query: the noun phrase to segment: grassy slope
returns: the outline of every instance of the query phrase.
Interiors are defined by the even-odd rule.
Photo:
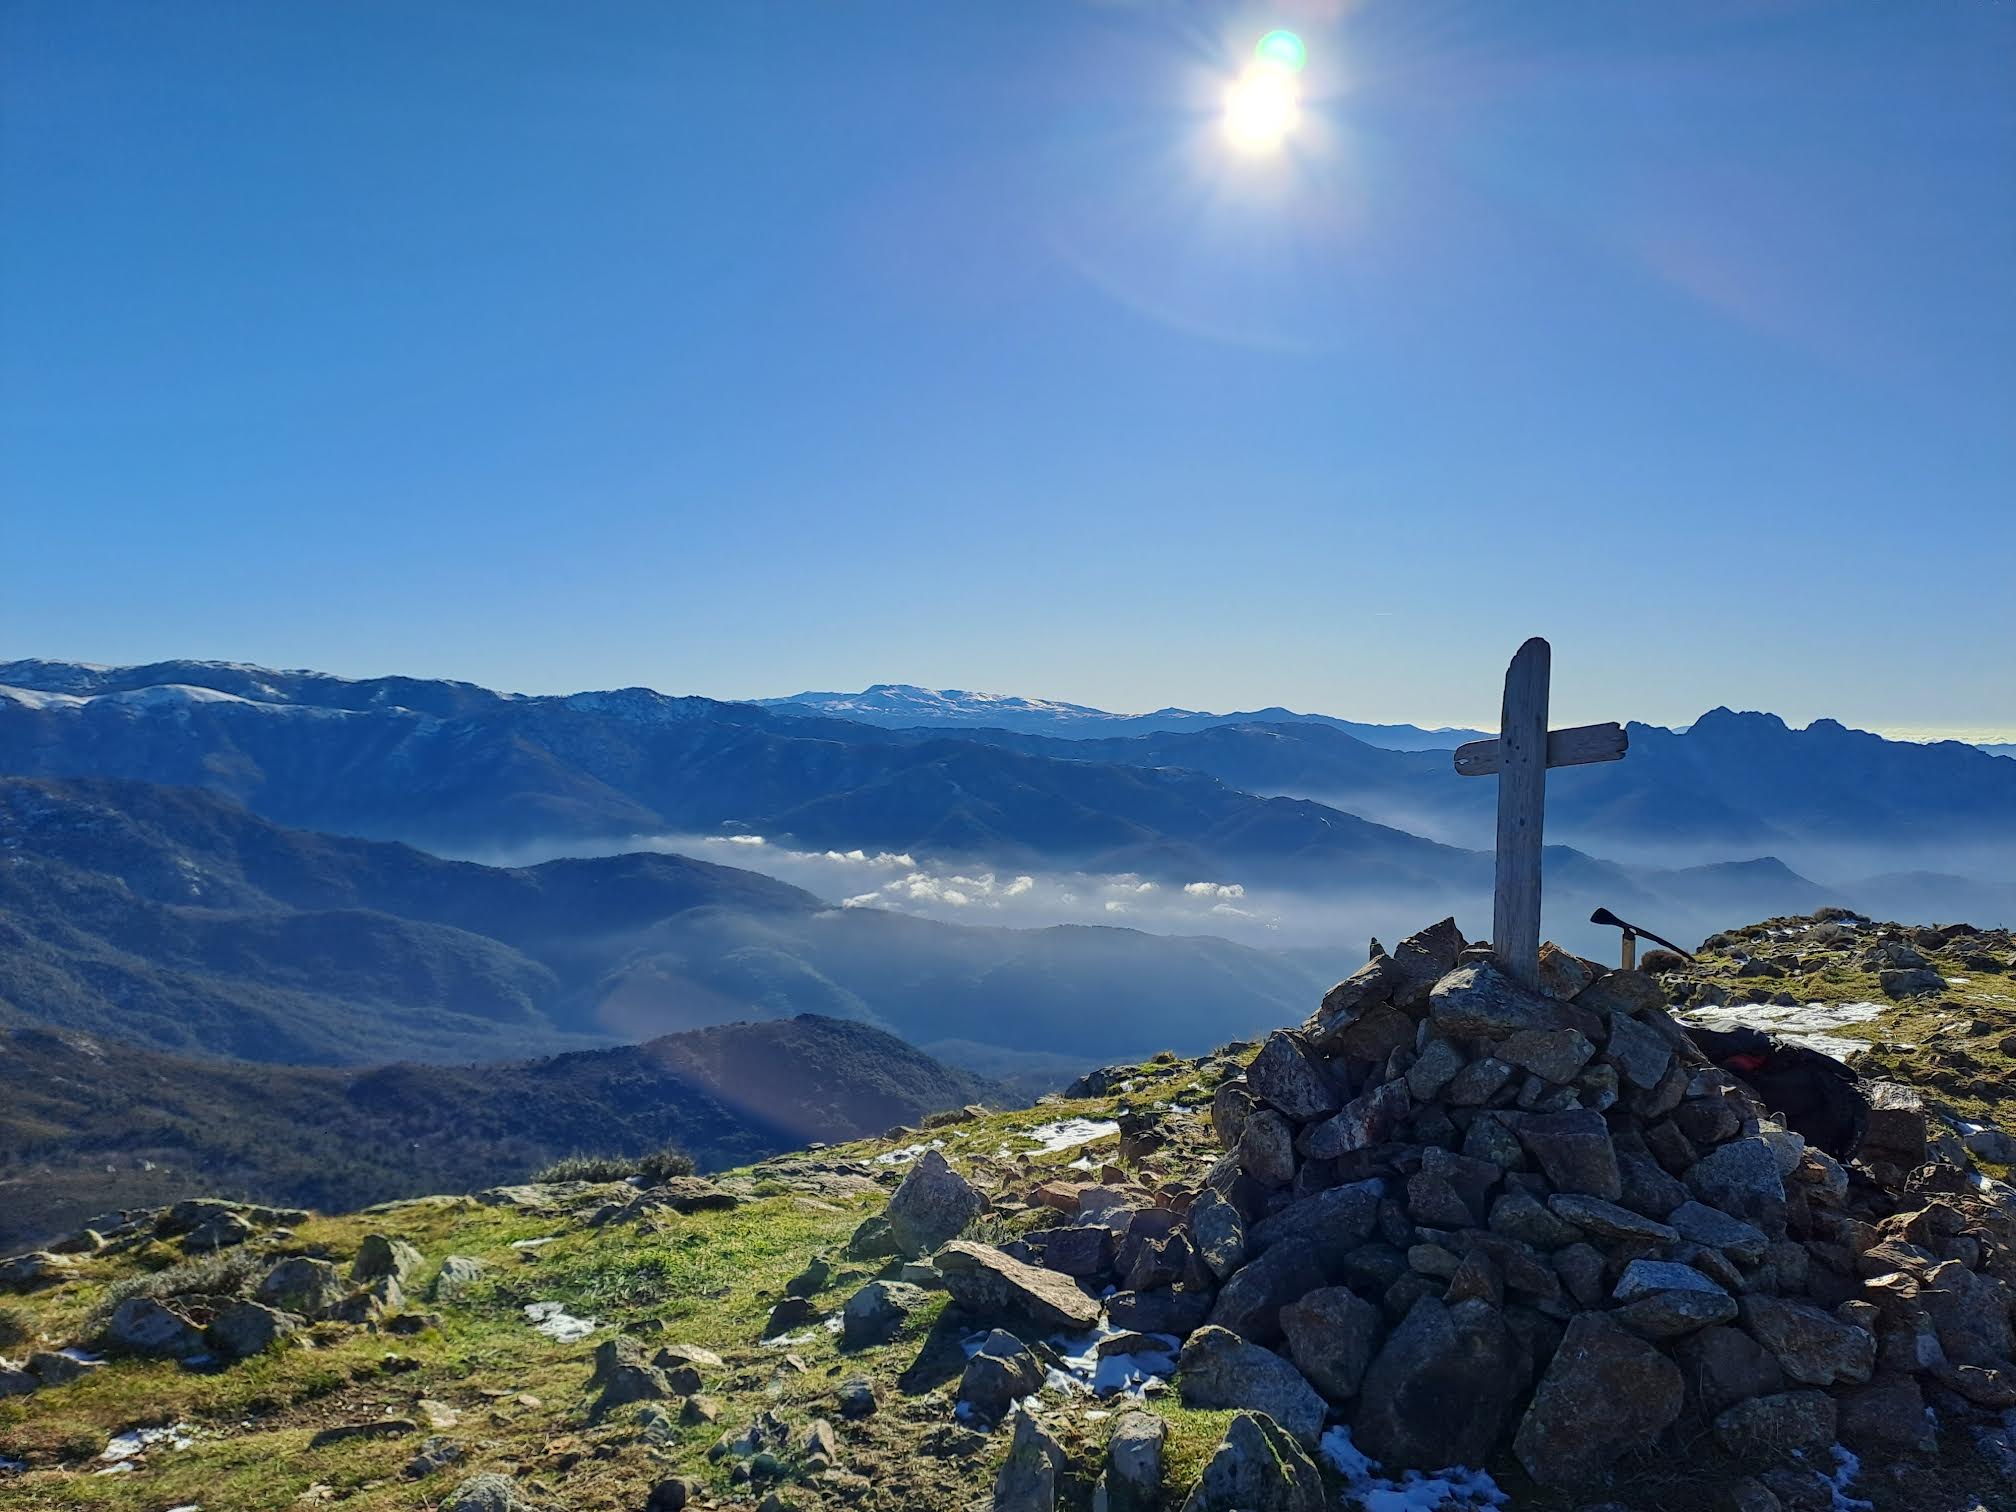
[[[421,1246],[432,1266],[451,1252],[489,1261],[487,1276],[457,1302],[430,1306],[440,1326],[410,1338],[331,1328],[316,1348],[292,1348],[206,1376],[165,1363],[119,1362],[78,1384],[0,1401],[0,1454],[33,1459],[95,1456],[112,1434],[143,1424],[190,1423],[201,1431],[187,1450],[153,1450],[137,1473],[106,1476],[35,1471],[0,1482],[9,1505],[34,1508],[90,1507],[142,1512],[193,1502],[210,1512],[264,1512],[323,1484],[357,1510],[429,1506],[464,1476],[484,1468],[514,1469],[570,1509],[636,1509],[653,1481],[678,1472],[702,1477],[728,1498],[728,1480],[704,1456],[724,1429],[739,1429],[768,1406],[800,1427],[819,1414],[836,1421],[846,1468],[875,1478],[857,1505],[870,1508],[954,1507],[983,1494],[1006,1444],[952,1425],[957,1364],[946,1377],[937,1299],[890,1345],[849,1353],[823,1328],[782,1349],[758,1342],[769,1307],[814,1253],[837,1255],[856,1224],[883,1207],[887,1192],[815,1196],[790,1190],[803,1156],[738,1173],[752,1199],[736,1210],[675,1219],[663,1234],[624,1225],[600,1229],[452,1199],[413,1201],[376,1214],[318,1218],[298,1228],[288,1250],[349,1258],[366,1232],[395,1232]],[[584,1391],[594,1344],[614,1327],[716,1349],[729,1367],[706,1387],[724,1406],[719,1426],[683,1428],[668,1448],[651,1447],[627,1409],[589,1426]],[[152,1254],[84,1261],[82,1281],[0,1304],[0,1352],[15,1356],[82,1337],[110,1282],[172,1256],[158,1244]],[[399,1476],[422,1434],[306,1449],[317,1429],[386,1415],[412,1416],[421,1398],[449,1403],[463,1418],[448,1435],[472,1447],[465,1464],[417,1483]],[[940,1132],[960,1166],[986,1165],[1014,1132],[1061,1115],[1051,1106],[1002,1114]],[[1149,1068],[1131,1096],[1072,1104],[1061,1112],[1098,1117],[1124,1106],[1208,1097],[1208,1082],[1188,1063]],[[1193,1478],[1230,1414],[1188,1412],[1165,1397],[1158,1406],[1172,1421],[1171,1486]],[[589,1341],[557,1344],[528,1328],[519,1309],[530,1300],[555,1300],[606,1325]],[[868,1420],[841,1423],[832,1399],[839,1383],[858,1372],[876,1379],[883,1407]],[[833,1310],[878,1267],[846,1262],[817,1301]],[[876,1140],[822,1154],[820,1161],[868,1156],[890,1147]],[[1085,1417],[1082,1398],[1072,1428],[1083,1440],[1103,1436],[1106,1420]],[[1034,1167],[1061,1166],[1084,1151],[1031,1156]],[[511,1241],[558,1234],[558,1242],[530,1251],[511,1249]],[[43,1346],[5,1339],[8,1320]],[[911,1372],[921,1353],[941,1361]]]

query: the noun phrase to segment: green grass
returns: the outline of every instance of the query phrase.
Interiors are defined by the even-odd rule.
[[[604,1182],[624,1180],[634,1175],[661,1182],[671,1177],[691,1175],[696,1168],[692,1157],[674,1146],[668,1145],[658,1150],[640,1155],[601,1155],[573,1154],[547,1164],[529,1178],[532,1182],[548,1183],[574,1180]]]
[[[346,1265],[365,1234],[380,1230],[410,1240],[428,1257],[409,1306],[439,1315],[439,1326],[409,1337],[318,1324],[303,1342],[215,1373],[193,1373],[166,1362],[117,1361],[75,1385],[0,1401],[0,1455],[80,1461],[96,1455],[113,1434],[137,1426],[190,1423],[197,1440],[181,1452],[154,1451],[136,1473],[9,1476],[0,1495],[10,1507],[148,1512],[192,1502],[211,1512],[267,1512],[322,1484],[359,1512],[434,1505],[451,1485],[482,1469],[502,1469],[576,1512],[635,1512],[653,1482],[675,1472],[699,1477],[729,1501],[725,1467],[705,1458],[709,1445],[771,1407],[801,1428],[817,1415],[836,1418],[836,1388],[855,1373],[873,1378],[884,1406],[872,1419],[840,1424],[845,1465],[876,1482],[859,1506],[953,1505],[983,1491],[1006,1444],[950,1428],[957,1371],[920,1369],[919,1356],[946,1349],[937,1296],[888,1345],[853,1353],[817,1324],[782,1347],[759,1339],[770,1307],[814,1255],[826,1254],[836,1271],[816,1302],[831,1313],[879,1267],[841,1259],[853,1228],[884,1205],[887,1193],[837,1197],[793,1191],[790,1171],[772,1166],[739,1173],[758,1196],[731,1210],[602,1227],[457,1199],[400,1203],[381,1213],[310,1218],[276,1251],[318,1255]],[[591,1423],[586,1387],[595,1345],[618,1330],[715,1349],[728,1363],[704,1387],[724,1408],[719,1425],[682,1426],[668,1444],[649,1443],[628,1408]],[[214,1262],[180,1263],[174,1246],[156,1241],[130,1253],[83,1259],[76,1281],[7,1303],[4,1323],[40,1347],[82,1341],[115,1293],[182,1287]],[[463,1420],[449,1435],[472,1448],[466,1462],[419,1482],[399,1474],[426,1431],[391,1440],[355,1440],[310,1452],[306,1443],[320,1427],[411,1414],[422,1397],[451,1404]],[[956,1164],[985,1174],[1023,1131],[1061,1117],[1112,1118],[1123,1100],[1107,1099],[1016,1110],[934,1131]],[[533,1331],[521,1309],[547,1299],[600,1324],[592,1338],[563,1345]],[[483,1260],[484,1275],[450,1303],[422,1301],[431,1273],[449,1253]],[[1196,1082],[1195,1067],[1161,1065],[1124,1101],[1146,1106]],[[1170,1404],[1187,1464],[1208,1454],[1209,1423]],[[821,1158],[867,1158],[890,1147],[871,1139]],[[1081,1148],[1035,1158],[1036,1177],[1085,1153]],[[1083,1422],[1084,1452],[1094,1454],[1108,1426]],[[527,1250],[511,1241],[558,1236],[557,1242]],[[1113,1158],[1111,1137],[1094,1154]]]

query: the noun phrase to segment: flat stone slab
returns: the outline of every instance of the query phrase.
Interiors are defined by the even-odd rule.
[[[954,1240],[937,1251],[933,1259],[953,1300],[969,1311],[983,1316],[1018,1312],[1040,1327],[1076,1331],[1092,1328],[1098,1321],[1101,1307],[1066,1276],[1019,1262],[989,1246],[971,1241]]]

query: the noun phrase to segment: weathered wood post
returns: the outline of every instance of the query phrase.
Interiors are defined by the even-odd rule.
[[[1492,951],[1505,973],[1528,987],[1537,987],[1546,769],[1620,759],[1627,753],[1627,733],[1616,722],[1551,732],[1547,730],[1551,653],[1548,642],[1537,636],[1526,641],[1511,662],[1505,679],[1499,737],[1463,745],[1454,754],[1455,771],[1464,776],[1499,776]]]
[[[1502,970],[1525,986],[1537,988],[1540,933],[1542,846],[1547,758],[1547,729],[1551,650],[1544,638],[1527,639],[1511,662],[1505,679],[1500,726],[1495,882],[1492,946]]]

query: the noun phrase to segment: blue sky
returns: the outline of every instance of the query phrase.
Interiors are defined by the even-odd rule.
[[[8,548],[0,653],[124,661],[183,655],[465,678],[534,692],[632,683],[736,697],[896,680],[1031,693],[1117,707],[1287,705],[1425,723],[1488,721],[1504,659],[1531,632],[1554,639],[1556,718],[1685,720],[1717,702],[1903,729],[2016,729],[2016,71],[2016,6],[1983,0],[1546,0],[1249,6],[999,0],[811,4],[410,0],[0,0],[0,503]],[[1303,125],[1276,157],[1238,155],[1217,129],[1220,95],[1261,32],[1285,24],[1309,41]]]

